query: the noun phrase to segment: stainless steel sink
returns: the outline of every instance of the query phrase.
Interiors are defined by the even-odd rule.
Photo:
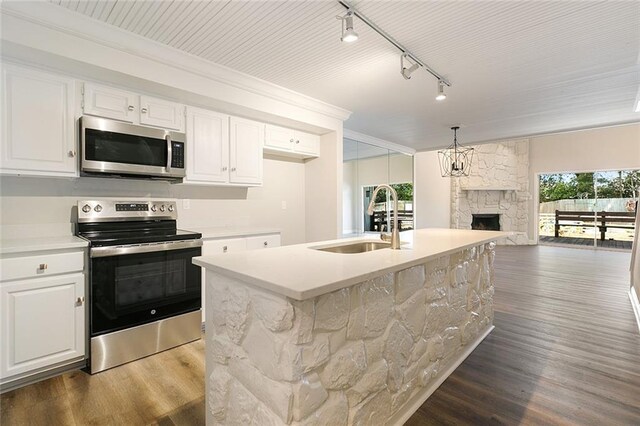
[[[375,241],[360,241],[354,243],[348,244],[344,244],[322,247],[314,247],[313,249],[321,251],[332,252],[332,253],[351,254],[362,253],[391,247],[391,242]]]

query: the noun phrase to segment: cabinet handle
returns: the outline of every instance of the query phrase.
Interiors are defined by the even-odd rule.
[[[227,167],[223,167],[222,170],[223,171],[227,171],[228,168]]]
[[[266,241],[263,243],[264,247],[267,247],[268,246],[268,242]]]
[[[142,108],[141,111],[141,113],[146,113],[147,112],[147,108]]]
[[[295,143],[298,144],[301,142],[298,140],[296,140]]]
[[[129,111],[133,111],[135,109],[133,105],[129,105],[128,108]]]
[[[294,139],[290,139],[290,143],[293,143],[294,141]]]
[[[232,170],[230,171],[235,172],[236,170],[236,168],[234,167],[230,169]]]
[[[47,269],[48,267],[49,266],[45,263],[39,265],[38,269],[43,271]]]
[[[228,247],[227,246],[223,246],[223,252],[226,253],[228,249]]]
[[[69,157],[73,158],[74,157],[76,156],[76,151],[74,150],[70,150],[68,153]]]
[[[78,297],[76,301],[76,305],[78,306],[82,306],[83,302],[84,304],[85,298],[83,297]]]

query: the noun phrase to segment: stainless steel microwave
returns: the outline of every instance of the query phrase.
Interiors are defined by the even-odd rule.
[[[107,175],[115,176],[173,180],[181,180],[185,175],[185,147],[186,137],[184,133],[129,124],[109,119],[87,116],[81,116],[80,121],[81,153],[81,174],[86,176]]]

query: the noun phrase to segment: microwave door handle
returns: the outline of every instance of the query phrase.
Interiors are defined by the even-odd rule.
[[[171,171],[172,155],[172,142],[171,137],[168,133],[165,137],[166,142],[167,146],[167,156],[166,171],[169,172]]]

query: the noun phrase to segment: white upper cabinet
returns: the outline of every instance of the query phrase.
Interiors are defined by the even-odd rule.
[[[299,153],[303,154],[307,154],[310,156],[319,156],[320,150],[320,136],[303,132],[295,131],[294,134],[294,144],[293,151]]]
[[[187,139],[186,178],[185,183],[227,183],[229,179],[229,116],[227,115],[201,109],[188,107],[186,133]]]
[[[84,114],[114,119],[132,123],[175,130],[184,132],[184,105],[115,88],[91,83],[85,83],[84,87],[83,110]]]
[[[286,150],[290,150],[293,148],[294,138],[294,131],[290,129],[272,125],[266,125],[265,136],[265,148],[270,148]]]
[[[265,129],[265,124],[235,117],[230,117],[230,172],[229,179],[230,183],[241,184],[258,185],[262,183],[263,165],[263,152]]]
[[[320,156],[320,137],[312,134],[282,127],[271,125],[266,125],[265,138],[265,151],[287,156],[299,158],[313,158]]]
[[[84,102],[83,109],[85,114],[92,115],[124,121],[132,123],[136,122],[139,112],[139,96],[134,93],[110,87],[86,83],[84,86]]]
[[[146,96],[140,96],[140,124],[172,129],[180,131],[184,128],[184,106],[180,104]]]
[[[41,71],[3,63],[2,78],[2,137],[0,143],[0,172],[7,174],[46,175],[51,176],[77,176],[77,167],[74,116],[75,83],[73,79]]]

